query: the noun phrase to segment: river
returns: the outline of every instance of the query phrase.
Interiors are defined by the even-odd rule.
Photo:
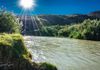
[[[59,69],[57,70],[100,70],[100,41],[95,41],[79,40],[75,39],[63,38],[47,37],[42,37],[30,36],[26,36],[24,37],[25,43],[29,51],[31,52],[33,57],[32,60],[36,62],[46,62],[50,63],[54,65]]]

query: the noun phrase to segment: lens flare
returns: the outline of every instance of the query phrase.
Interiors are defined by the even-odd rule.
[[[35,0],[20,0],[19,3],[20,6],[25,9],[30,9],[34,7],[35,7]]]

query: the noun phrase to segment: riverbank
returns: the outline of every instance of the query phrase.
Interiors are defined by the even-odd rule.
[[[77,39],[87,40],[100,41],[100,20],[94,19],[96,20],[92,20],[88,19],[86,21],[85,19],[82,23],[78,23],[69,25],[62,25],[64,26],[60,25],[57,25],[43,26],[40,30],[41,35],[43,36],[47,36],[62,37],[67,37]]]
[[[1,34],[0,37],[0,70],[56,70],[58,69],[54,66],[48,63],[38,63],[32,62],[32,56],[28,50],[27,49],[24,43],[23,38],[20,34]]]

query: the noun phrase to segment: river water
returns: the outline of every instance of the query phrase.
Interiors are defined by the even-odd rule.
[[[31,36],[26,36],[24,37],[25,43],[30,52],[32,53],[33,57],[33,61],[38,62],[46,62],[50,63],[54,65],[59,69],[57,70],[100,70],[100,41],[95,41],[79,40],[75,39],[63,38],[45,37],[41,37]]]

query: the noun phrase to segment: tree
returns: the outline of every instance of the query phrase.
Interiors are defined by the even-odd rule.
[[[18,19],[13,15],[12,14],[7,12],[2,12],[1,10],[0,15],[0,33],[4,32],[5,33],[19,33],[21,29]]]

